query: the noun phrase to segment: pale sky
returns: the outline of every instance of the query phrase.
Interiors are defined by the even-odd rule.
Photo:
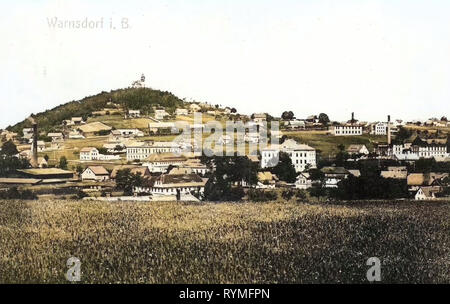
[[[450,80],[450,1],[408,0],[365,1],[271,0],[202,1],[198,0],[142,1],[38,1],[0,1],[0,36],[2,40],[0,51],[0,98],[3,109],[0,113],[0,128],[15,123],[33,113],[40,112],[66,102],[113,89],[127,87],[144,73],[151,88],[171,91],[179,97],[236,107],[241,113],[266,112],[279,117],[284,110],[291,110],[300,118],[326,111],[332,120],[347,120],[353,110],[359,120],[384,120],[389,113],[393,118],[414,119],[449,116]],[[92,29],[52,28],[48,20],[55,17],[59,20],[103,21],[103,26]],[[127,17],[129,28],[121,29],[121,19]],[[111,18],[116,29],[110,29]]]

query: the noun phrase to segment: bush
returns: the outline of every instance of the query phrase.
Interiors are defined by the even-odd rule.
[[[0,199],[18,199],[29,200],[33,200],[37,199],[37,196],[30,190],[19,191],[16,186],[11,188],[5,191],[1,191],[0,194]]]
[[[250,189],[248,192],[248,197],[250,201],[262,202],[273,201],[277,199],[278,197],[276,192],[274,191],[267,191],[259,189]]]

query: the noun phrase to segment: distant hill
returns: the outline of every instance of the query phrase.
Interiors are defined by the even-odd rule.
[[[147,114],[153,113],[153,107],[158,105],[164,107],[170,111],[179,106],[183,105],[183,101],[172,93],[165,91],[161,91],[148,88],[128,88],[124,89],[120,89],[109,92],[102,92],[96,95],[83,98],[82,100],[68,102],[49,110],[36,114],[33,116],[37,122],[40,131],[50,132],[58,128],[61,124],[63,120],[71,119],[71,117],[84,117],[85,119],[94,111],[99,111],[106,107],[108,102],[112,102],[120,105],[125,109],[134,109],[141,110],[142,113]],[[30,127],[30,122],[25,120],[7,128],[7,130],[21,134],[23,128]]]

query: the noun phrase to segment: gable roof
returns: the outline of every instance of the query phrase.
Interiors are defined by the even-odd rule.
[[[90,166],[86,168],[85,171],[88,169],[89,169],[96,175],[108,175],[109,177],[109,172],[102,166]]]

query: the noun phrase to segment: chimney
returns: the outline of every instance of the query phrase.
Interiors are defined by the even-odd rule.
[[[29,120],[32,124],[33,133],[33,137],[31,153],[31,158],[30,163],[33,168],[37,168],[38,166],[38,160],[37,145],[38,135],[37,128],[37,124],[35,120],[31,117],[30,116]]]
[[[388,115],[387,120],[387,139],[388,145],[391,145],[391,138],[390,123],[390,115]]]
[[[351,115],[351,120],[353,123],[354,119],[354,112],[352,112]]]

